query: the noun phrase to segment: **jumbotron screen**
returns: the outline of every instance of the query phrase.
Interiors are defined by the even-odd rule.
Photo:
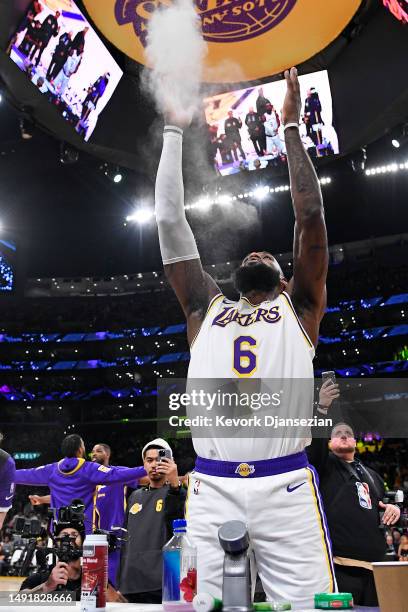
[[[100,115],[112,96],[123,74],[120,68],[93,28],[72,0],[34,0],[30,5],[17,31],[9,42],[8,53],[13,62],[25,73],[35,87],[58,109],[61,114],[86,141],[90,138],[97,124]]]
[[[285,79],[260,85],[233,91],[206,98],[204,102],[208,134],[208,145],[209,159],[218,173],[225,176],[249,170],[263,169],[270,166],[279,168],[287,164],[281,112],[286,90]],[[338,137],[333,124],[332,97],[327,70],[299,76],[302,103],[300,133],[305,147],[312,158],[331,156],[339,153]]]

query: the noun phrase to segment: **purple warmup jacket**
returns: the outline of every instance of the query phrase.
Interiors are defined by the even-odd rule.
[[[15,472],[16,472],[14,459],[7,453],[0,448],[0,512],[7,512],[11,507],[14,493],[15,481]]]
[[[58,508],[69,505],[75,499],[81,499],[85,505],[85,527],[86,533],[92,533],[93,505],[96,485],[130,484],[146,475],[145,469],[141,467],[130,468],[118,466],[105,466],[77,458],[64,458],[60,462],[44,465],[36,468],[16,470],[15,484],[48,486],[50,490],[52,508]],[[123,492],[121,496],[121,504],[123,504]]]
[[[125,523],[127,503],[126,500],[127,486],[122,484],[117,484],[109,486],[98,485],[95,492],[94,503],[93,523],[95,527],[105,530],[110,531],[115,527],[125,527]],[[108,574],[109,580],[113,586],[117,587],[117,576],[120,563],[120,549],[109,552],[108,565]],[[137,481],[127,483],[129,487],[134,488],[138,487],[139,482]],[[118,532],[119,537],[123,537],[123,533]]]

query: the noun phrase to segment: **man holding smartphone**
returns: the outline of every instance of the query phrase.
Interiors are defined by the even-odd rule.
[[[162,548],[172,535],[172,521],[184,517],[184,510],[186,491],[181,485],[171,448],[165,440],[158,438],[145,445],[142,451],[143,462],[149,481],[148,485],[133,492],[128,501],[127,524],[128,535],[126,545],[122,553],[119,587],[127,600],[133,603],[162,603]]]

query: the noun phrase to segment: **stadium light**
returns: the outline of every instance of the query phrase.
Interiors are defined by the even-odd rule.
[[[365,171],[366,176],[371,176],[381,174],[397,173],[398,171],[408,170],[408,160],[404,163],[400,163],[394,162],[390,164],[376,167],[370,168]]]
[[[114,183],[120,183],[122,181],[123,175],[119,172],[114,175],[113,180]]]
[[[257,187],[254,192],[254,197],[258,200],[263,200],[269,193],[269,187],[267,186],[259,186],[261,187]]]
[[[391,142],[393,147],[398,148],[400,148],[401,144],[400,146],[400,141],[398,139],[394,138]]]
[[[126,217],[126,221],[131,222],[135,222],[141,225],[146,223],[152,219],[154,215],[153,211],[150,209],[144,208],[140,208],[131,215],[130,215]]]

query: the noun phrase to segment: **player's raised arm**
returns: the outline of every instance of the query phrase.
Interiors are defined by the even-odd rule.
[[[169,125],[164,128],[163,148],[156,180],[155,201],[155,211],[159,234],[160,247],[166,276],[175,292],[187,319],[188,329],[188,337],[190,344],[199,329],[204,318],[211,299],[220,292],[216,283],[203,269],[194,236],[185,216],[184,201],[184,189],[182,171],[182,149],[183,129],[176,125],[174,121],[168,121]]]
[[[282,112],[284,125],[295,124],[285,128],[285,138],[289,167],[291,192],[295,216],[295,223],[293,257],[293,276],[287,289],[291,296],[298,313],[307,332],[316,346],[318,339],[319,325],[324,313],[326,302],[326,281],[328,265],[328,246],[323,204],[319,182],[311,161],[302,143],[298,129],[301,107],[300,91],[296,67],[285,73],[287,91]]]

